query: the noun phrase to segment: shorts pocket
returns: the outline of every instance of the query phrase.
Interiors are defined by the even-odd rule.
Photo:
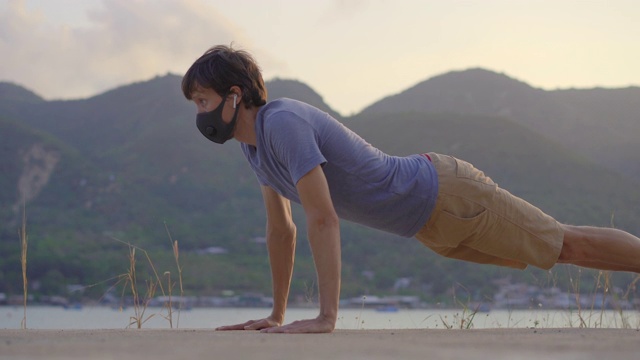
[[[446,211],[442,211],[436,225],[436,230],[439,234],[439,238],[443,241],[443,246],[453,247],[470,242],[482,236],[487,226],[487,217],[488,211],[485,209],[478,214],[473,216],[474,217],[463,218]]]

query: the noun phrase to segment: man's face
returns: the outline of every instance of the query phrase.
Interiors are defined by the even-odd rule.
[[[196,105],[198,114],[196,117],[196,124],[200,132],[208,139],[216,143],[221,144],[234,137],[234,134],[237,123],[238,113],[240,107],[236,105],[237,95],[232,93],[221,97],[217,92],[212,89],[198,86],[191,95],[191,99]]]

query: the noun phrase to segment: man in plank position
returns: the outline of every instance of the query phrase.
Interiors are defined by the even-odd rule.
[[[197,59],[184,76],[182,82],[183,95],[197,105],[197,127],[207,139],[221,144],[234,137],[239,143],[260,184],[267,214],[267,243],[272,274],[274,306],[271,314],[266,318],[218,328],[218,330],[260,330],[266,332],[308,333],[333,331],[337,318],[341,277],[340,218],[405,237],[415,237],[435,252],[451,258],[523,269],[529,264],[547,270],[557,263],[568,263],[595,269],[640,272],[640,239],[626,232],[610,228],[583,227],[561,224],[532,205],[500,188],[488,177],[467,162],[445,155],[430,153],[401,157],[387,155],[369,144],[329,115],[307,104],[289,99],[279,99],[267,103],[267,91],[258,65],[249,53],[226,46],[215,46]],[[292,220],[290,200],[301,204],[307,217],[307,233],[317,272],[321,313],[315,318],[283,325],[294,262],[296,228]]]

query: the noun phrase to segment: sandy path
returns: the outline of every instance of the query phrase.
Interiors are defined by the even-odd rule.
[[[424,330],[343,330],[329,334],[301,335],[263,334],[256,332],[218,332],[203,329],[185,330],[134,330],[0,330],[0,359],[113,359],[117,360],[134,359],[292,359],[530,359],[640,359],[640,331],[615,329],[544,329]]]

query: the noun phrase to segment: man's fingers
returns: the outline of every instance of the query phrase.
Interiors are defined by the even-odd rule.
[[[220,331],[229,330],[260,330],[268,328],[277,327],[279,324],[269,318],[258,320],[250,320],[241,324],[222,326],[215,329]]]
[[[262,320],[254,322],[254,323],[249,325],[245,327],[245,330],[262,330],[264,329],[278,327],[279,325],[278,323],[274,322],[269,319],[262,319]]]
[[[251,320],[241,324],[239,324],[222,326],[215,329],[218,330],[222,331],[229,330],[245,330],[248,325],[249,327],[252,323],[253,324],[257,322],[253,320]]]
[[[218,327],[216,330],[260,330],[265,333],[325,333],[333,331],[334,327],[331,323],[320,319],[316,319],[298,320],[284,326],[279,326],[279,324],[267,318],[266,319],[256,320],[251,320],[241,324],[231,325]]]
[[[233,325],[221,326],[215,329],[218,330],[222,330],[220,331],[229,330],[243,330],[245,326],[244,324],[235,324],[237,325]]]

